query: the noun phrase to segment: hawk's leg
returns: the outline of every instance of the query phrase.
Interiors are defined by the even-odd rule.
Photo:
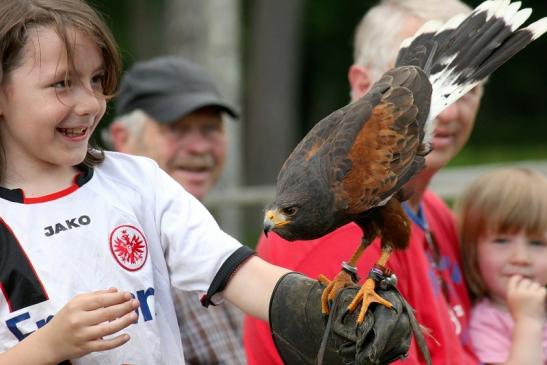
[[[408,246],[410,235],[410,223],[400,203],[397,199],[390,199],[384,206],[377,209],[374,218],[378,225],[382,237],[381,248],[381,255],[369,275],[364,285],[363,285],[354,299],[348,306],[348,311],[354,311],[360,302],[362,304],[357,321],[358,323],[362,323],[365,317],[366,312],[371,303],[379,303],[391,309],[392,304],[381,297],[375,291],[376,285],[393,273],[385,267],[392,253],[393,249],[403,249]]]
[[[321,300],[322,306],[322,312],[325,316],[329,314],[329,302],[334,300],[339,291],[344,288],[355,285],[359,279],[356,274],[356,270],[344,269],[344,265],[350,268],[354,268],[351,262],[356,262],[363,252],[365,247],[364,245],[360,244],[358,248],[348,263],[345,262],[342,264],[343,270],[338,273],[332,281],[323,275],[319,275],[318,279],[325,288],[323,291]]]
[[[356,272],[356,266],[365,249],[372,241],[376,236],[378,231],[376,226],[371,221],[368,229],[364,230],[365,233],[357,249],[348,262],[342,262],[342,271],[340,271],[332,281],[323,275],[319,275],[318,279],[325,288],[322,294],[322,312],[325,316],[329,314],[329,302],[334,300],[340,290],[346,287],[353,286],[357,283],[359,279]]]
[[[392,250],[389,246],[382,249],[382,253],[379,259],[370,273],[369,276],[352,301],[348,306],[348,311],[353,312],[361,303],[361,308],[356,322],[360,325],[363,321],[366,313],[371,303],[379,303],[389,308],[393,307],[391,303],[380,296],[375,290],[377,282],[378,282],[385,277],[392,275],[385,266],[391,254]]]

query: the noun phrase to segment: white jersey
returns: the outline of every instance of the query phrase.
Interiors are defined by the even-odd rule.
[[[25,199],[22,191],[0,188],[0,290],[0,352],[9,349],[48,321],[76,294],[115,287],[124,291],[130,291],[140,302],[138,321],[125,330],[131,337],[130,341],[119,348],[71,360],[71,364],[184,364],[183,355],[177,320],[171,296],[171,290],[206,291],[223,262],[242,245],[220,229],[205,207],[149,159],[106,151],[105,162],[92,169],[86,169],[76,178],[73,186],[57,193],[38,198]]]

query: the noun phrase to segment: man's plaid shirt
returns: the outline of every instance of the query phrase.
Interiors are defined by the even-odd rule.
[[[243,313],[230,303],[226,302],[218,306],[203,307],[199,300],[199,294],[195,292],[179,292],[174,295],[174,300],[182,341],[185,360],[187,364],[228,365],[246,365],[246,359],[242,341],[242,333]]]

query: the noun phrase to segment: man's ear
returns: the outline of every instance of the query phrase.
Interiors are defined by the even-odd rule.
[[[350,84],[351,90],[352,100],[356,100],[363,96],[370,88],[372,84],[368,68],[359,65],[353,64],[350,68],[348,72],[348,79]]]
[[[112,146],[115,151],[122,152],[127,152],[127,147],[129,140],[129,132],[127,128],[121,123],[113,121],[109,128],[112,141]]]

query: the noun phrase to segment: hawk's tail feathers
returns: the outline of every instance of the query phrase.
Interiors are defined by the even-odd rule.
[[[519,29],[532,13],[531,8],[520,9],[520,2],[511,3],[507,0],[484,1],[467,16],[457,15],[443,25],[437,21],[432,21],[425,24],[414,37],[404,41],[396,62],[396,66],[413,65],[423,68],[432,84],[432,96],[430,112],[426,123],[424,143],[429,143],[434,129],[432,122],[436,116],[475,86],[530,43],[547,31],[547,18],[543,18],[531,24],[525,28]]]

